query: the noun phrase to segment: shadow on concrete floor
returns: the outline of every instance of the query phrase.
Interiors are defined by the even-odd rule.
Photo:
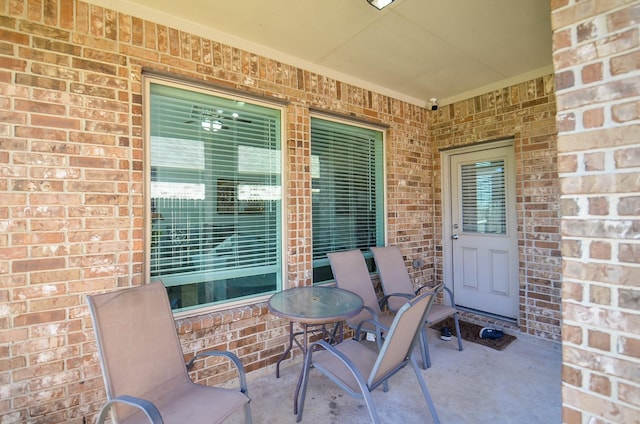
[[[436,330],[428,329],[432,367],[422,371],[442,423],[487,423],[496,424],[505,423],[532,424],[561,422],[561,345],[520,336],[502,352],[470,342],[463,342],[464,351],[457,351],[457,340],[441,341]],[[292,360],[282,364],[281,377],[276,380],[274,367],[248,375],[254,424],[294,423],[293,406],[293,395],[301,367],[301,354]],[[302,423],[325,424],[356,424],[369,422],[364,401],[349,396],[321,374],[312,371],[308,389]],[[380,387],[372,393],[382,423],[431,423],[432,419],[412,369],[407,367],[390,380],[390,390],[385,393]],[[228,423],[242,422],[241,416],[233,416]],[[421,366],[419,348],[413,353]]]

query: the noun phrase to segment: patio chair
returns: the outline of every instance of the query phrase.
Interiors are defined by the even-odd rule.
[[[99,294],[86,296],[92,317],[107,396],[107,402],[102,409],[97,422],[102,423],[111,412],[112,421],[120,423],[220,423],[243,406],[245,422],[251,423],[252,419],[244,369],[238,357],[231,352],[219,351],[201,352],[185,364],[173,317],[164,285],[160,281],[150,284]],[[193,383],[188,374],[195,360],[204,356],[223,356],[237,368],[240,390],[205,386]]]
[[[353,250],[328,253],[327,255],[338,287],[351,291],[357,294],[362,298],[364,307],[361,313],[346,321],[350,328],[356,329],[361,322],[368,320],[372,320],[380,325],[378,326],[366,324],[362,328],[363,331],[375,333],[377,338],[381,338],[383,333],[389,329],[394,319],[394,315],[381,310],[377,296],[367,268],[366,262],[362,253],[358,248]]]
[[[398,309],[411,298],[425,289],[433,289],[428,286],[422,286],[415,290],[414,289],[400,249],[394,246],[370,248],[374,257],[385,296],[382,301],[383,305],[386,302],[389,309],[393,311]],[[423,328],[423,337],[421,338],[423,359],[426,369],[431,366],[426,331],[426,327],[439,322],[448,317],[453,316],[458,342],[458,350],[463,351],[461,334],[459,324],[459,312],[455,307],[453,293],[441,283],[437,287],[438,294],[442,292],[447,294],[449,305],[433,302],[426,316],[426,324]]]
[[[433,298],[433,292],[426,292],[409,301],[398,311],[383,343],[378,339],[379,353],[360,342],[359,328],[355,338],[344,341],[336,345],[332,345],[323,340],[313,343],[306,353],[303,368],[301,396],[297,399],[298,405],[297,422],[301,422],[310,372],[313,368],[322,373],[353,397],[364,399],[372,423],[380,423],[370,392],[382,385],[385,392],[389,390],[387,381],[410,362],[418,381],[434,422],[439,423],[439,418],[425,382],[415,360],[411,354],[418,338],[419,330],[424,321],[424,316]],[[368,321],[373,325],[380,325],[374,321]]]

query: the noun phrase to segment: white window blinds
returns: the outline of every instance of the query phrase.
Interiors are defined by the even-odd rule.
[[[326,254],[330,252],[357,248],[368,254],[368,248],[383,243],[383,173],[382,132],[370,129],[312,117],[311,122],[312,163],[313,239],[314,282],[326,281],[332,278]]]
[[[149,142],[151,214],[152,220],[150,278],[162,280],[167,287],[173,308],[186,309],[198,306],[276,290],[281,278],[280,232],[281,190],[280,110],[217,96],[208,93],[159,84],[150,84],[150,138]]]
[[[478,162],[461,166],[462,196],[462,223],[464,232],[502,234],[506,234],[506,210],[505,167],[504,159],[486,162]]]

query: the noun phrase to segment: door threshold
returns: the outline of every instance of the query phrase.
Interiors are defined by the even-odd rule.
[[[460,315],[463,320],[472,323],[483,326],[488,326],[500,329],[507,333],[516,334],[521,333],[516,319],[489,313],[487,312],[460,306],[455,307],[460,311]]]

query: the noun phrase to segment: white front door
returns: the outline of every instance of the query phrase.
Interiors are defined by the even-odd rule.
[[[512,145],[492,148],[483,144],[482,149],[448,154],[451,190],[449,231],[451,252],[453,289],[456,305],[509,318],[518,318],[518,262],[515,190],[515,157]]]

